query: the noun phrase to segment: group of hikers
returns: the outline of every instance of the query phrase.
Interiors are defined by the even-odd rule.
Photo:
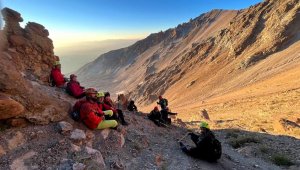
[[[74,120],[81,121],[90,129],[97,129],[116,128],[120,124],[127,126],[128,124],[125,120],[123,112],[119,106],[120,102],[120,96],[118,96],[117,103],[116,105],[111,99],[110,93],[98,91],[94,88],[86,88],[81,86],[77,79],[77,75],[71,74],[69,79],[65,78],[61,71],[61,65],[59,61],[56,61],[51,72],[50,79],[50,85],[65,89],[68,94],[79,100],[75,104],[71,113],[71,116]],[[204,159],[210,161],[214,161],[220,158],[221,154],[221,147],[220,143],[216,138],[206,122],[200,122],[201,135],[197,135],[194,133],[189,133],[180,140],[178,141],[181,149],[184,153],[195,158]],[[148,119],[154,122],[157,126],[164,127],[168,127],[171,123],[171,119],[168,115],[177,115],[177,113],[172,113],[168,106],[168,100],[159,95],[159,100],[157,103],[161,109],[160,111],[157,105],[147,116]],[[188,147],[181,142],[186,136],[190,136],[192,141],[195,143],[196,147]],[[138,111],[134,101],[130,101],[127,107],[128,111]]]

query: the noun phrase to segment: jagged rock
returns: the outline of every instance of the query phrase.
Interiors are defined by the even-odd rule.
[[[73,152],[77,152],[81,151],[81,148],[79,146],[72,144],[71,145],[71,151]]]
[[[26,25],[25,29],[27,32],[39,35],[43,37],[48,37],[49,35],[49,33],[47,29],[44,29],[46,28],[42,25],[34,22],[28,22],[27,27]]]
[[[74,163],[72,168],[74,169],[72,170],[84,170],[86,166],[84,164],[76,162],[77,163]]]
[[[5,122],[10,126],[15,127],[26,127],[28,125],[28,121],[26,119],[22,118],[12,118],[14,119],[10,119]]]
[[[155,156],[155,162],[157,166],[161,166],[162,164],[163,159],[162,155],[159,154]]]
[[[2,146],[0,144],[0,157],[6,154],[6,153]]]
[[[12,150],[22,145],[26,142],[24,135],[19,131],[17,131],[12,138],[7,140],[8,145],[8,149],[11,150]]]
[[[84,131],[79,129],[76,129],[72,131],[71,134],[70,139],[77,141],[85,140],[86,139],[86,135]]]
[[[2,119],[6,119],[18,116],[19,115],[24,112],[24,106],[18,102],[12,99],[5,95],[1,94],[0,95],[0,120]]]
[[[61,133],[64,134],[71,131],[72,129],[73,131],[73,127],[72,124],[69,123],[64,121],[62,121],[58,123],[58,126]]]
[[[85,151],[90,155],[91,155],[92,160],[96,163],[98,168],[101,169],[105,169],[106,166],[104,160],[100,151],[94,149],[89,147],[85,147]]]
[[[2,13],[4,21],[9,22],[21,22],[23,21],[23,17],[22,19],[21,14],[16,11],[13,10],[8,8],[3,8],[2,11]]]
[[[109,135],[111,131],[110,129],[105,129],[101,131],[101,136],[102,134],[103,139],[106,139]]]
[[[14,160],[13,161],[11,166],[10,164],[10,168],[13,170],[18,170],[21,169],[19,170],[33,169],[25,165],[25,160],[29,159],[35,155],[37,154],[37,153],[33,151],[30,151],[25,154],[21,156]]]
[[[27,45],[28,41],[23,36],[19,35],[13,35],[9,36],[9,42],[10,42],[12,46],[20,46]]]

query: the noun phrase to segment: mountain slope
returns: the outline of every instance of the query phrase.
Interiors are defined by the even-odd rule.
[[[231,123],[232,127],[264,131],[271,133],[287,134],[300,137],[299,120],[300,107],[297,96],[298,92],[300,75],[296,68],[299,68],[300,60],[300,49],[299,45],[300,33],[300,2],[296,0],[279,1],[273,0],[268,0],[246,9],[237,11],[228,11],[216,10],[202,15],[197,18],[172,29],[152,35],[130,47],[110,52],[102,56],[78,71],[82,81],[88,85],[96,86],[100,89],[107,90],[114,92],[123,91],[136,101],[142,110],[149,111],[156,105],[157,95],[163,95],[169,99],[170,107],[176,112],[180,112],[179,117],[186,121],[199,120],[202,109],[206,109],[209,113],[216,128],[223,128],[229,125],[217,123],[219,119],[222,121],[239,117]],[[257,126],[253,127],[248,118],[255,118]],[[268,103],[279,103],[269,107]],[[292,93],[289,95],[285,95],[286,90]],[[282,80],[282,76],[290,77]],[[246,103],[252,101],[252,106]],[[286,121],[293,123],[287,125]],[[266,96],[264,99],[259,96]],[[278,96],[275,100],[274,96]]]

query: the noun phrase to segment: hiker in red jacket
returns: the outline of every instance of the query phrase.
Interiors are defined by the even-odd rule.
[[[77,80],[77,76],[73,74],[71,74],[70,77],[70,81],[67,85],[66,92],[67,90],[67,93],[76,98],[79,99],[85,96],[84,89],[84,87],[80,86],[80,84]]]
[[[86,102],[82,104],[82,105],[80,108],[80,118],[84,123],[85,125],[91,129],[98,129],[113,128],[117,127],[118,124],[117,121],[113,120],[105,120],[105,117],[103,116],[110,116],[110,118],[113,114],[113,111],[111,110],[103,111],[101,107],[100,108],[97,102],[97,98],[96,96],[97,92],[94,88],[90,88],[86,90]]]
[[[55,86],[63,88],[61,87],[65,87],[64,86],[66,82],[64,77],[61,72],[61,65],[59,61],[57,61],[54,63],[54,67],[51,72],[51,77]]]
[[[114,113],[114,117],[118,120],[118,118],[121,122],[121,124],[126,126],[129,124],[125,121],[123,112],[120,108],[119,110],[119,106],[117,109],[114,103],[113,102],[110,97],[110,93],[108,92],[106,92],[104,96],[104,104],[105,104],[116,110],[116,113]]]

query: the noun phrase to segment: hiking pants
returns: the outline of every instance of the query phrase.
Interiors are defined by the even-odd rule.
[[[118,124],[116,120],[102,120],[98,125],[96,129],[100,129],[113,128],[117,127]]]

